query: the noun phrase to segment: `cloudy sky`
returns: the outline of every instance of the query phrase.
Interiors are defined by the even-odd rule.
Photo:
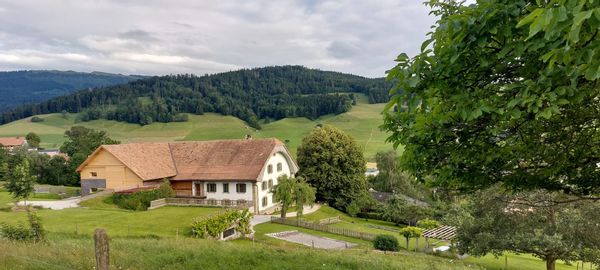
[[[351,0],[329,1],[312,0],[284,1],[225,0],[169,1],[147,0],[138,1],[102,0],[47,1],[27,0],[0,0],[0,70],[47,69],[112,72],[116,73],[153,75],[183,73],[204,74],[253,67],[294,64],[315,68],[345,72],[371,77],[384,76],[384,72],[394,65],[393,60],[400,52],[415,55],[435,19],[428,15],[429,9],[421,3],[425,0]]]

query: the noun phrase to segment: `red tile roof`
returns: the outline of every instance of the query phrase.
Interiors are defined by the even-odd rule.
[[[138,143],[115,145],[103,145],[92,154],[78,169],[79,172],[100,149],[104,149],[116,157],[143,180],[151,180],[165,178],[176,180],[257,180],[270,155],[280,147],[287,151],[283,143],[276,139],[254,139],[252,140],[226,140],[165,143]]]
[[[21,137],[7,137],[3,138],[0,138],[0,145],[7,147],[12,147],[19,146],[23,145],[26,141],[25,138]]]

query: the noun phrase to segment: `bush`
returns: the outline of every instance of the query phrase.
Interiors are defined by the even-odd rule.
[[[399,243],[397,238],[391,235],[383,234],[381,235],[377,235],[373,241],[374,248],[379,250],[386,251],[398,251],[399,249]]]
[[[173,197],[175,193],[174,192],[168,181],[164,181],[158,189],[146,191],[141,191],[130,194],[113,194],[112,198],[112,202],[121,208],[137,211],[142,211],[146,210],[150,205],[151,201],[163,198]]]
[[[41,122],[43,122],[45,119],[35,116],[31,118],[30,121],[34,123]]]
[[[357,215],[360,211],[361,210],[360,207],[356,201],[353,201],[347,205],[346,208],[346,213],[352,217],[356,217]]]
[[[381,220],[385,220],[381,217],[380,213],[374,212],[364,212],[360,213],[357,213],[357,217],[362,218],[368,219]]]
[[[21,222],[20,222],[15,226],[5,223],[0,224],[0,237],[5,238],[9,240],[16,241],[28,241],[30,238],[31,233],[30,232],[29,228],[25,227],[25,225]]]
[[[27,241],[40,242],[44,240],[45,236],[45,231],[42,225],[41,220],[36,214],[32,212],[28,212],[29,229],[21,222],[15,226],[4,223],[0,224],[0,237],[5,238],[9,240],[16,241]]]

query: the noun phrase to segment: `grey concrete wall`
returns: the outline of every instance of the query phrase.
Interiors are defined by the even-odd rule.
[[[106,188],[106,180],[104,179],[82,179],[81,182],[81,195],[84,196],[90,194],[91,189],[94,188]]]

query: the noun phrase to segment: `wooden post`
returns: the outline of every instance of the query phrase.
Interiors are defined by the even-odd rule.
[[[77,236],[78,232],[78,225],[76,222],[75,227],[75,233]]]
[[[101,270],[109,270],[109,240],[107,235],[105,229],[97,228],[94,234],[95,245],[96,265],[96,269]]]
[[[507,266],[507,255],[505,255],[505,264],[504,268],[505,270],[508,269]]]

